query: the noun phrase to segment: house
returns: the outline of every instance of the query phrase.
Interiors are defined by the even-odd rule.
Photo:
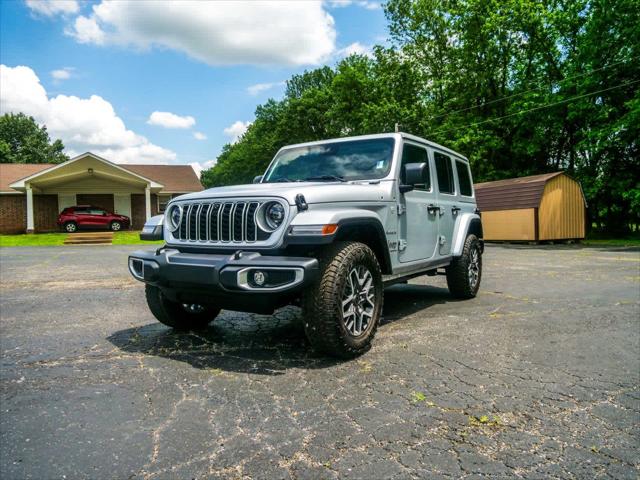
[[[564,172],[556,172],[546,174],[481,183],[474,185],[478,209],[481,213],[485,240],[506,241],[545,241],[581,239],[585,238],[586,212],[586,201],[580,184]]]
[[[62,164],[0,164],[0,233],[42,232],[59,230],[56,222],[59,212],[68,206],[88,204],[130,217],[133,229],[141,229],[145,221],[153,215],[163,212],[167,203],[171,198],[186,193],[204,190],[192,167],[187,165],[147,165],[115,164],[88,151]]]

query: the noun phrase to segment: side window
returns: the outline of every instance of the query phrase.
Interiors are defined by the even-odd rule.
[[[429,191],[431,188],[430,180],[429,163],[428,157],[426,149],[412,144],[405,143],[403,147],[403,151],[401,163],[400,179],[402,184],[406,183],[404,167],[406,164],[413,163],[427,163],[427,172],[425,176],[425,184],[416,186],[416,190],[424,190]]]
[[[458,177],[458,181],[461,195],[470,197],[473,195],[471,178],[468,165],[461,161],[456,161],[456,168]]]
[[[448,156],[435,151],[434,156],[438,181],[439,192],[447,194],[455,194],[455,190],[451,160]]]
[[[86,208],[76,208],[75,210],[74,208],[74,213],[78,215],[84,215],[88,214],[88,212]]]

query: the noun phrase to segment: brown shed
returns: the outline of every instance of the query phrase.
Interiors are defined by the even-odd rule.
[[[562,171],[546,174],[475,184],[475,191],[478,208],[481,212],[485,240],[508,241],[541,241],[582,239],[585,235],[586,203],[580,184]]]

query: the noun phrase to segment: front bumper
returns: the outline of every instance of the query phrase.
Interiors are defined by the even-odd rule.
[[[172,300],[187,303],[214,304],[220,308],[261,313],[267,313],[287,303],[318,277],[318,263],[316,259],[304,257],[264,256],[259,253],[239,251],[233,254],[207,254],[183,253],[175,249],[163,248],[156,251],[135,251],[129,257],[129,271],[138,280],[158,287]]]

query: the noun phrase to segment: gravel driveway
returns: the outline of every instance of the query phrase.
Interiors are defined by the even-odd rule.
[[[0,251],[1,279],[0,475],[3,479],[276,478],[316,479],[449,478],[481,476],[539,478],[639,478],[640,452],[640,252],[631,250],[560,247],[487,246],[481,295],[470,301],[452,301],[442,277],[424,277],[386,290],[384,319],[371,352],[356,360],[338,363],[309,351],[299,324],[299,312],[291,307],[268,317],[226,312],[203,334],[177,334],[154,321],[144,302],[142,285],[129,278],[125,260],[130,247],[95,247],[4,248]]]

